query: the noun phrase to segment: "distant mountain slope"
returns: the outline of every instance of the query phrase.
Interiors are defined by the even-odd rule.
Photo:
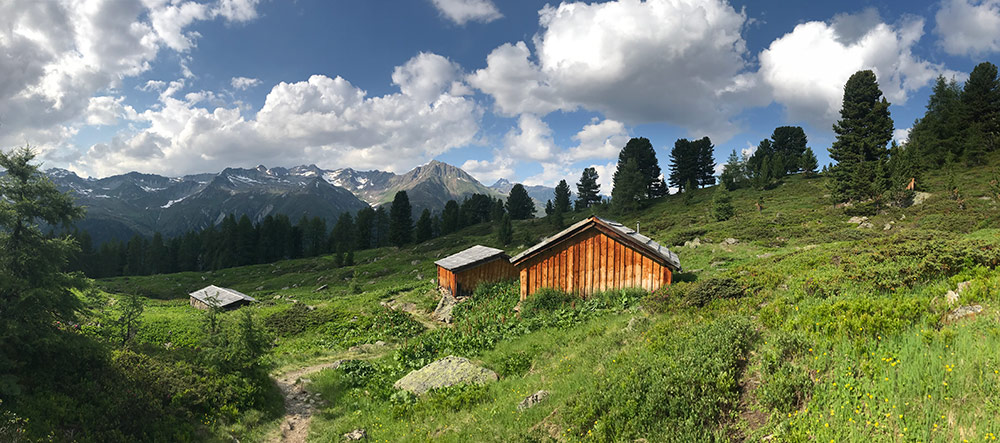
[[[554,194],[555,188],[541,185],[533,185],[535,186],[524,185],[527,192],[534,202],[538,212],[544,214],[544,209],[545,205],[548,200],[554,200]],[[489,188],[506,197],[515,184],[504,178],[500,178]]]
[[[495,192],[482,184],[462,169],[439,161],[432,161],[425,165],[417,167],[407,173],[396,176],[389,181],[388,186],[374,203],[379,204],[391,203],[396,193],[402,190],[407,192],[410,202],[413,207],[414,218],[418,217],[421,211],[426,208],[438,213],[450,199],[460,202],[466,197],[476,193],[495,196]]]
[[[67,170],[51,169],[46,172],[60,189],[74,193],[78,204],[87,207],[87,218],[76,225],[81,229],[88,231],[97,244],[114,238],[125,240],[135,234],[148,235],[158,231],[169,237],[194,229],[201,229],[219,222],[226,214],[247,215],[256,222],[271,214],[286,214],[295,221],[304,215],[335,220],[342,212],[354,212],[369,206],[350,191],[326,182],[320,174],[304,169],[267,168],[259,166],[252,169],[228,168],[216,175],[208,174],[171,178],[148,174],[131,173],[99,179],[84,179]]]

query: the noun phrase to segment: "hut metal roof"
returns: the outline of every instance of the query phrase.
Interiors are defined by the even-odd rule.
[[[591,224],[599,224],[619,234],[628,241],[665,261],[671,267],[678,271],[682,269],[677,255],[648,237],[615,221],[594,216],[583,220],[544,240],[512,258],[511,262],[515,264],[519,261],[585,228]]]
[[[477,245],[439,260],[435,262],[435,264],[450,271],[455,272],[470,266],[497,258],[509,259],[503,250]]]
[[[248,301],[255,302],[255,299],[240,292],[232,289],[219,287],[211,285],[189,294],[192,297],[208,305],[215,305],[219,307],[224,307],[233,303],[241,301]]]

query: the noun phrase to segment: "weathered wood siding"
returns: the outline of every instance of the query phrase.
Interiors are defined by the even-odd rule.
[[[438,286],[447,289],[456,296],[466,296],[471,295],[479,284],[499,281],[516,279],[518,275],[514,267],[505,258],[500,258],[465,269],[456,273],[438,266]]]
[[[671,283],[672,273],[670,269],[651,257],[647,252],[638,250],[610,236],[598,229],[589,229],[562,241],[520,265],[521,299],[525,298],[542,288],[552,288],[588,296],[596,292],[629,288],[641,288],[651,292]]]

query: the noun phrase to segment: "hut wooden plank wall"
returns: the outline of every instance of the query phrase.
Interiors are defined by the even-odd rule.
[[[436,262],[439,286],[456,296],[469,296],[479,284],[518,278],[517,274],[507,255],[502,250],[481,246],[475,246]]]
[[[654,291],[672,282],[673,272],[680,270],[679,260],[675,254],[648,238],[615,222],[593,217],[576,224],[524,252],[511,260],[519,273],[521,299],[525,298],[543,288],[553,288],[585,295],[602,291],[629,288],[640,288],[650,291]]]

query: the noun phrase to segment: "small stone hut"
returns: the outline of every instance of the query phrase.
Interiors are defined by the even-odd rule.
[[[542,288],[551,288],[584,295],[609,290],[637,288],[653,291],[672,282],[673,273],[682,270],[677,255],[645,236],[619,223],[594,216],[583,220],[548,238],[511,259],[520,277],[520,294],[522,300]]]
[[[219,287],[211,285],[197,291],[190,293],[190,305],[199,309],[208,310],[212,305],[227,310],[235,309],[256,301],[255,299],[240,292],[232,289]]]
[[[436,261],[437,269],[438,287],[449,292],[456,297],[467,296],[472,294],[478,284],[505,280],[512,280],[517,278],[517,274],[509,260],[509,256],[501,250],[484,246],[478,245]]]

